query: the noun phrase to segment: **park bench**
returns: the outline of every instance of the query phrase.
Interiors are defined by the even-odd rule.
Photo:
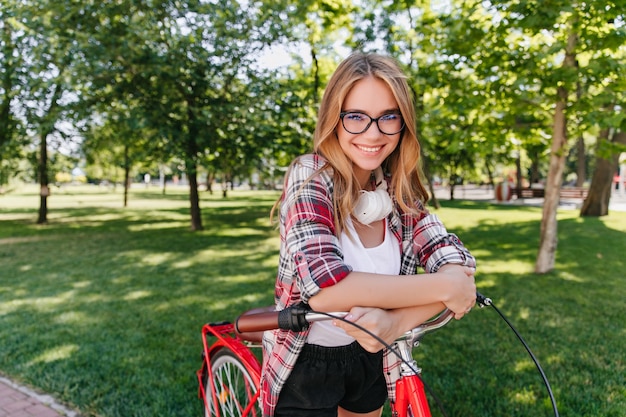
[[[588,194],[588,189],[580,187],[565,187],[561,189],[559,195],[561,199],[585,199]],[[520,190],[520,194],[517,198],[543,198],[545,195],[545,190],[540,188],[524,188]],[[513,188],[512,193],[513,195],[517,195],[517,189]]]

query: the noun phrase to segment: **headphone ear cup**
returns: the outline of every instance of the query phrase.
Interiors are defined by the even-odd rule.
[[[368,218],[368,214],[371,210],[372,204],[371,192],[362,191],[356,204],[353,210],[354,215],[362,224]]]
[[[380,218],[387,217],[391,213],[393,204],[391,199],[388,193],[385,189],[379,188],[375,192],[378,200],[377,205]]]
[[[380,220],[388,216],[392,209],[392,201],[385,189],[378,189],[375,191],[362,191],[358,201],[353,210],[353,214],[358,221],[363,224],[369,224],[375,221]]]

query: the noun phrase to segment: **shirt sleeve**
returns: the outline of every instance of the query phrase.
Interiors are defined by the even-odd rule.
[[[443,224],[437,216],[433,214],[426,214],[416,224],[413,231],[413,240],[414,250],[418,257],[421,265],[423,265],[426,272],[432,273],[438,271],[444,264],[459,264],[473,268],[477,267],[475,259],[455,234],[448,232]]]
[[[333,218],[332,187],[331,174],[326,171],[318,173],[314,166],[303,161],[293,165],[288,176],[283,203],[281,205],[281,219],[286,256],[294,263],[298,288],[301,293],[302,300],[306,302],[322,288],[334,285],[350,273],[352,269],[344,263],[343,256],[335,230]]]

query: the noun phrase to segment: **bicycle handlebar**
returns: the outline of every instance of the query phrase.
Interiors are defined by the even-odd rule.
[[[348,313],[344,312],[324,313],[313,312],[306,306],[298,304],[279,311],[264,309],[254,309],[240,315],[236,320],[234,325],[236,333],[247,333],[278,329],[300,332],[308,327],[310,323],[318,321],[331,319],[333,317],[345,317]],[[445,309],[435,318],[422,324],[408,333],[412,333],[414,337],[418,337],[430,331],[440,328],[446,324],[452,319],[453,315],[452,311]],[[477,301],[479,306],[483,307],[490,304],[491,300],[477,293]]]
[[[235,331],[238,333],[245,333],[263,331],[276,329],[289,330],[298,332],[307,328],[311,322],[331,319],[330,316],[343,317],[348,314],[344,312],[338,312],[325,314],[313,312],[308,308],[301,305],[295,305],[279,311],[270,311],[266,310],[258,313],[258,308],[244,313],[237,318],[235,322]]]

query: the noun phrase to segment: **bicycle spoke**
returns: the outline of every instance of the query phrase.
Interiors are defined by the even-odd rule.
[[[206,397],[207,404],[209,405],[209,412],[208,416],[235,417],[255,416],[259,415],[256,400],[257,385],[256,386],[244,364],[231,351],[227,351],[219,356],[216,356],[212,362],[212,384],[215,394],[216,403],[214,403],[212,394],[209,392]]]

